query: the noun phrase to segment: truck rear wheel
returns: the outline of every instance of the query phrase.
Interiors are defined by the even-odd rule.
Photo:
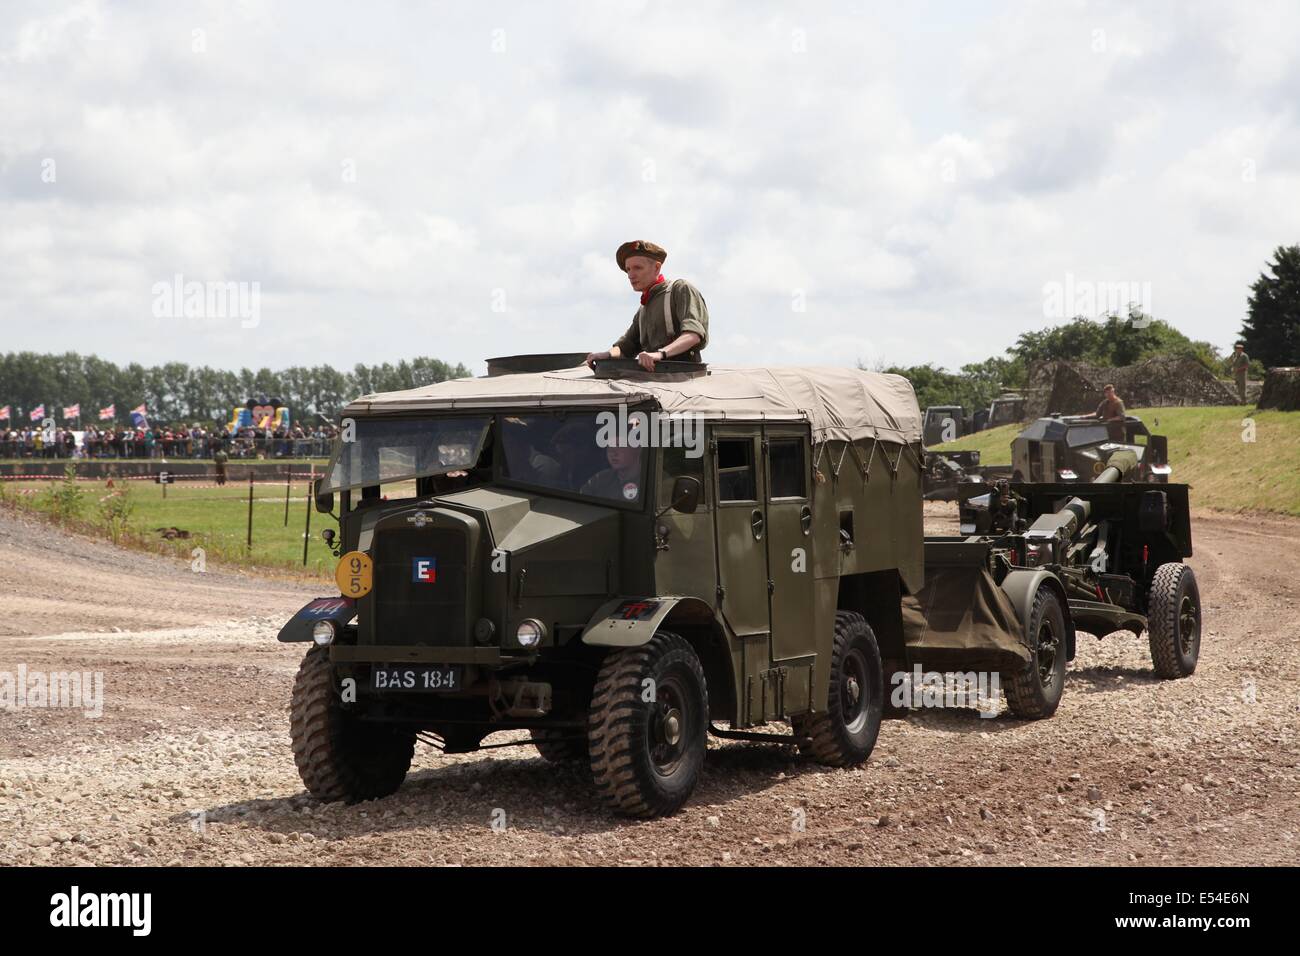
[[[1031,636],[1033,657],[1024,670],[1015,675],[1001,674],[1009,710],[1013,715],[1027,719],[1039,719],[1049,717],[1056,711],[1062,696],[1066,669],[1066,639],[1064,617],[1059,598],[1049,587],[1040,587],[1035,597],[1030,619],[1029,632]]]
[[[1180,563],[1165,563],[1157,569],[1148,594],[1148,637],[1155,673],[1165,679],[1176,679],[1190,676],[1196,668],[1201,638],[1201,607],[1198,588],[1191,567]]]
[[[883,668],[874,632],[859,613],[838,610],[830,667],[830,684],[825,712],[811,715],[799,721],[797,732],[812,739],[805,751],[817,762],[827,766],[844,767],[857,765],[868,759],[878,737],[884,701]]]
[[[607,805],[620,814],[646,818],[670,814],[680,808],[693,792],[703,768],[708,720],[707,686],[699,659],[690,644],[675,634],[661,630],[645,645],[614,650],[606,656],[598,675],[589,712],[587,741],[593,779],[598,793]]]
[[[534,743],[540,755],[550,763],[563,763],[588,759],[587,738],[579,731],[567,731],[535,728],[530,731]]]
[[[344,709],[334,681],[327,647],[311,647],[301,662],[292,692],[290,725],[293,755],[302,780],[312,795],[326,802],[343,801],[351,803],[387,796],[396,791],[404,780],[413,757],[415,733],[380,723],[368,724]]]

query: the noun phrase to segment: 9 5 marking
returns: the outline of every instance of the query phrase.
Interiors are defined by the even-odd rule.
[[[351,551],[342,556],[336,568],[335,579],[342,595],[351,598],[359,598],[371,592],[373,584],[373,563],[370,556],[360,551]]]

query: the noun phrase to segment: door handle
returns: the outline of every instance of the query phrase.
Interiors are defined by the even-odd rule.
[[[764,531],[765,521],[762,513],[759,509],[755,509],[751,514],[751,530],[756,541],[761,539]]]

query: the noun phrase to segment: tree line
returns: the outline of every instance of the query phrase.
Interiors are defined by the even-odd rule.
[[[1001,391],[1026,388],[1030,364],[1056,359],[1106,367],[1131,366],[1158,355],[1192,358],[1217,375],[1227,375],[1230,357],[1208,342],[1192,340],[1164,320],[1159,320],[1132,308],[1127,315],[1107,315],[1096,319],[1080,316],[1059,326],[1024,333],[1002,355],[962,366],[956,373],[930,364],[906,367],[878,363],[876,370],[902,374],[912,382],[920,407],[953,404],[969,409],[987,406]],[[1262,378],[1267,367],[1300,367],[1300,245],[1276,247],[1271,261],[1250,288],[1245,319],[1240,326],[1240,340],[1251,359],[1251,378]]]
[[[80,403],[82,423],[95,422],[99,409],[115,404],[117,421],[129,420],[129,411],[144,402],[151,420],[162,423],[215,423],[228,421],[235,406],[243,406],[251,398],[281,399],[298,421],[335,418],[346,403],[363,394],[412,388],[472,374],[465,366],[425,357],[375,365],[356,364],[351,371],[341,371],[328,365],[296,366],[277,371],[266,368],[233,371],[173,362],[152,366],[131,363],[121,366],[93,355],[10,352],[0,356],[0,406],[11,405],[11,422],[26,424],[29,411],[44,403],[47,416],[62,422],[62,407]]]

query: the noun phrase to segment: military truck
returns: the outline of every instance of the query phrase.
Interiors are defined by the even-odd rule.
[[[975,425],[975,430],[984,430],[1024,421],[1026,401],[1024,396],[1015,392],[1006,392],[993,399],[981,418]]]
[[[545,760],[585,762],[600,798],[615,812],[644,818],[673,812],[687,800],[701,774],[707,737],[792,744],[827,766],[859,765],[872,753],[886,708],[885,681],[909,667],[992,667],[1018,682],[1011,711],[1026,717],[1048,716],[1040,658],[1056,646],[1039,620],[1046,593],[1066,593],[1057,571],[982,560],[953,570],[945,547],[928,592],[922,520],[921,418],[910,383],[901,377],[843,368],[681,368],[648,374],[626,361],[512,374],[497,361],[497,375],[361,397],[342,411],[340,440],[316,492],[316,509],[336,518],[337,593],[312,600],[281,629],[279,640],[309,644],[294,685],[290,718],[294,758],[309,792],[323,800],[361,801],[393,793],[405,778],[418,740],[452,754],[477,750],[497,731],[524,731]],[[790,733],[760,729],[784,721]]]
[[[1148,483],[1166,483],[1171,473],[1166,436],[1152,435],[1141,419],[1127,414],[1122,421],[1105,422],[1092,415],[1070,416],[1052,414],[1031,422],[1012,443],[1012,480],[1053,483],[1058,482],[1089,481],[1104,470],[1111,455],[1120,450],[1132,452],[1138,463],[1125,480]]]
[[[970,431],[969,420],[961,406],[945,405],[941,406],[930,406],[925,409],[923,421],[923,443],[927,448],[955,440]]]

